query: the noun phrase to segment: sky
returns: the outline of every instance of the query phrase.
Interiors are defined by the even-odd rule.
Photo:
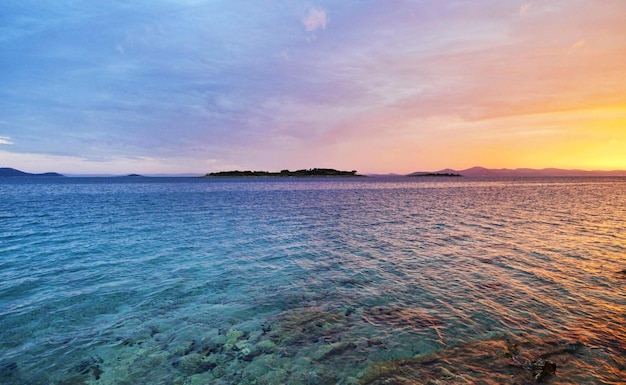
[[[277,170],[325,167],[369,173],[405,173],[477,166],[496,168],[551,167],[595,170],[626,169],[626,0],[365,0],[307,1],[283,0],[127,0],[123,1],[75,0],[0,0],[0,166],[31,172],[92,173],[200,173],[229,170]]]

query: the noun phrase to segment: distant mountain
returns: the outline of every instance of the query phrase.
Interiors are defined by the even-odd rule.
[[[0,177],[63,177],[63,175],[58,173],[52,172],[38,174],[28,173],[16,169],[10,168],[0,168]]]
[[[593,171],[581,170],[573,170],[553,168],[537,169],[524,168],[510,169],[505,168],[499,169],[490,169],[482,167],[474,167],[462,170],[456,170],[448,169],[432,172],[413,172],[407,176],[414,176],[426,174],[459,174],[468,177],[543,177],[574,176],[626,176],[626,170],[619,170],[607,171],[597,170]]]

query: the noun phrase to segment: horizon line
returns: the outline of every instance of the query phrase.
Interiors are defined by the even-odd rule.
[[[574,172],[589,173],[624,173],[626,177],[626,169],[590,169],[570,168],[548,167],[541,168],[521,167],[512,168],[506,167],[492,168],[481,166],[472,166],[472,167],[460,169],[447,168],[436,170],[422,170],[405,173],[393,172],[366,172],[360,173],[361,175],[376,176],[406,176],[414,174],[427,173],[438,173],[453,172],[458,173],[471,171],[498,172],[518,172],[520,171],[529,173],[550,171],[574,173]],[[81,173],[49,171],[40,173],[25,171],[11,167],[0,167],[0,169],[11,169],[25,173],[34,175],[51,174],[58,174],[67,177],[130,177],[134,176],[141,177],[197,177],[204,176],[213,172],[226,172],[234,170],[228,170],[200,172],[155,173],[142,173],[138,172],[120,173],[91,173],[87,172]],[[567,177],[573,175],[563,175]]]

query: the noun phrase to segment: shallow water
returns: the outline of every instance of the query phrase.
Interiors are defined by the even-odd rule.
[[[316,179],[62,178],[0,178],[0,384],[279,384],[528,383],[534,381],[539,359],[557,364],[556,373],[545,373],[544,382],[618,384],[626,374],[626,178],[477,179],[379,178]]]

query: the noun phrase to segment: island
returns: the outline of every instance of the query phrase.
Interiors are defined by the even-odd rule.
[[[241,171],[237,170],[233,171],[226,171],[209,173],[202,177],[361,177],[364,175],[359,175],[356,170],[348,171],[341,171],[333,169],[323,168],[314,168],[312,169],[304,169],[292,171],[286,169],[279,172],[257,171]]]
[[[463,175],[456,173],[440,173],[436,172],[438,173],[416,173],[407,175],[407,176],[412,177],[460,177]]]
[[[63,177],[64,175],[55,172],[51,172],[41,173],[37,174],[24,172],[16,169],[3,167],[0,170],[0,177]]]

